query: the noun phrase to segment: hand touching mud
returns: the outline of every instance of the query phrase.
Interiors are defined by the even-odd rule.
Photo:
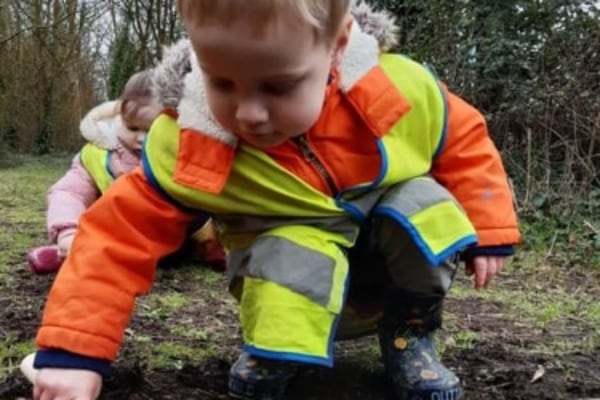
[[[506,259],[504,256],[476,256],[466,264],[466,272],[468,276],[475,274],[474,285],[476,290],[487,288],[493,277],[501,272],[504,266]]]
[[[87,370],[48,368],[44,368],[39,370],[36,377],[33,392],[33,400],[96,400],[99,396],[102,385],[102,378],[98,373]]]

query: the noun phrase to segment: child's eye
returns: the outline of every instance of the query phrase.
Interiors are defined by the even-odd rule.
[[[291,93],[297,88],[298,81],[293,81],[289,82],[277,83],[263,85],[262,89],[264,93],[276,96],[283,96]]]
[[[211,87],[220,91],[229,91],[233,89],[233,83],[234,82],[223,79],[209,79],[209,83]]]

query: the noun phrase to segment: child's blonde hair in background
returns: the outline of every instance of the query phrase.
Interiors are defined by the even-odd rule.
[[[285,13],[290,13],[299,23],[307,24],[313,28],[317,38],[330,42],[334,40],[345,17],[349,12],[352,0],[177,0],[177,8],[183,19],[194,27],[217,22],[229,25],[241,17],[248,18],[258,22],[257,26],[263,29],[258,33],[264,33],[269,21],[273,21]]]

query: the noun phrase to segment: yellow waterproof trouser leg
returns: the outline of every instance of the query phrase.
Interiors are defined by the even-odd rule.
[[[240,315],[245,343],[245,351],[260,357],[332,366],[332,349],[339,317],[345,299],[348,274],[348,261],[339,244],[346,244],[341,236],[309,226],[287,226],[274,229],[260,236],[248,247],[235,255],[238,282],[242,281],[240,300]]]

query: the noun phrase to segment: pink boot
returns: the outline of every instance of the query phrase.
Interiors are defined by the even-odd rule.
[[[28,261],[30,269],[37,274],[46,274],[58,271],[62,264],[63,260],[59,255],[58,246],[54,245],[49,246],[44,246],[36,248],[28,253]]]
[[[215,239],[211,239],[204,242],[199,245],[202,247],[203,253],[203,261],[207,264],[214,270],[218,272],[224,272],[226,269],[226,255],[223,247],[219,241]]]

